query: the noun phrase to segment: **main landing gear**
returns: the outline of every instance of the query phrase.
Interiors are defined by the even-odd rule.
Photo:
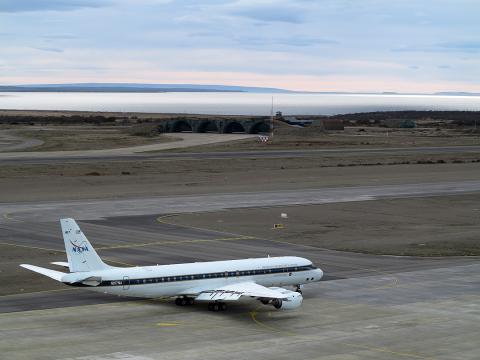
[[[194,301],[194,299],[193,298],[185,297],[179,297],[175,299],[175,304],[178,306],[186,306],[193,305]]]
[[[223,311],[227,309],[226,303],[220,302],[210,302],[208,305],[208,310],[211,311],[217,312],[219,311]]]
[[[296,288],[295,292],[296,291],[298,293],[302,294],[302,291],[303,285],[297,285]]]
[[[214,312],[223,311],[227,309],[226,303],[222,302],[218,302],[217,301],[213,302],[208,303],[208,310]],[[175,300],[175,304],[178,306],[186,306],[193,305],[194,303],[194,298],[186,297],[177,297]]]

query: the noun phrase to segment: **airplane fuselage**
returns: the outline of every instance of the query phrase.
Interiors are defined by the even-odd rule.
[[[192,263],[169,265],[123,268],[116,268],[68,274],[62,281],[73,286],[87,286],[89,290],[118,295],[137,297],[165,297],[194,294],[201,288],[217,288],[236,283],[253,282],[266,287],[296,286],[320,280],[323,275],[322,271],[314,266],[309,260],[298,257],[270,257],[264,258]],[[89,279],[82,282],[74,282],[76,276],[89,277]]]

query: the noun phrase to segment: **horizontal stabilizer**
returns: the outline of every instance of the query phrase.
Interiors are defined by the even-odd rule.
[[[61,282],[63,276],[68,275],[65,273],[40,267],[32,265],[26,264],[21,264],[20,266],[27,269],[41,274]]]
[[[68,262],[51,262],[51,264],[67,268],[69,268],[69,266]]]

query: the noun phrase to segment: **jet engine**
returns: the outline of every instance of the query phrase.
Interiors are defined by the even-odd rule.
[[[287,296],[283,299],[273,299],[271,303],[276,309],[287,310],[291,310],[296,309],[301,306],[301,305],[303,301],[303,297],[300,293],[282,289],[283,290],[282,292]]]

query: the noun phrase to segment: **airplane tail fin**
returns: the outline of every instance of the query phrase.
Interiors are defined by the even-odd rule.
[[[98,255],[88,240],[80,229],[75,220],[70,218],[60,220],[70,272],[82,272],[107,269],[111,267],[104,263]]]

